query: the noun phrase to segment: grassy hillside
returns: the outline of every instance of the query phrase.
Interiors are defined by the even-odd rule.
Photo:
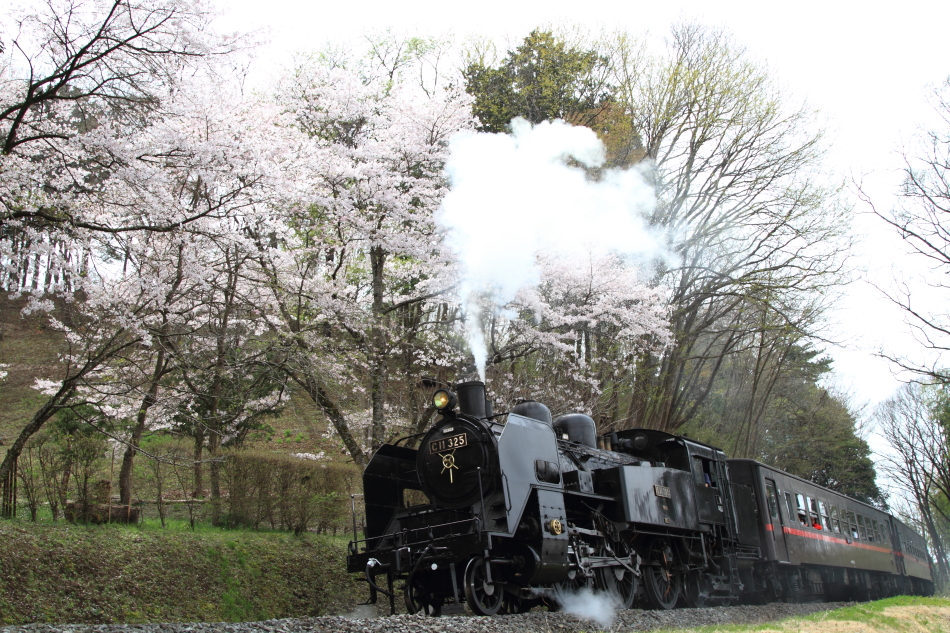
[[[26,298],[10,299],[6,293],[0,293],[0,363],[6,364],[7,377],[0,382],[0,446],[10,443],[43,402],[45,398],[32,387],[37,378],[54,379],[58,374],[58,355],[62,351],[63,339],[61,334],[48,327],[48,315],[42,314],[23,315],[22,310],[26,304]],[[301,393],[293,393],[291,400],[279,418],[267,420],[272,431],[251,433],[248,443],[268,447],[287,452],[318,452],[339,453],[339,443],[322,437],[326,429],[326,421],[310,399]],[[58,318],[65,318],[65,313],[58,311],[53,314]]]
[[[39,622],[105,623],[120,622],[133,623],[167,621],[242,621],[281,617],[345,613],[366,598],[365,587],[344,572],[346,539],[306,534],[298,537],[277,533],[206,530],[145,529],[136,527],[33,524],[26,521],[0,520],[0,625]]]
[[[0,363],[8,365],[6,378],[0,381],[0,445],[9,444],[42,403],[45,398],[31,387],[38,377],[50,378],[56,374],[57,362],[63,336],[47,327],[48,318],[41,315],[22,316],[21,311],[26,304],[26,299],[9,300],[8,293],[0,293]]]

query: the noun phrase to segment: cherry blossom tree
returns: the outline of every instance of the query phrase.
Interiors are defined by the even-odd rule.
[[[585,262],[548,255],[538,256],[540,277],[538,286],[522,288],[514,301],[501,311],[485,314],[488,349],[489,381],[499,401],[512,404],[523,398],[543,400],[556,414],[574,411],[592,414],[603,426],[609,426],[617,416],[617,391],[622,390],[632,375],[631,359],[647,351],[658,353],[670,342],[665,292],[639,280],[639,269],[616,254],[592,256]]]
[[[227,293],[212,281],[221,270],[222,255],[255,246],[247,237],[247,227],[260,223],[260,212],[273,192],[272,172],[279,171],[284,145],[276,144],[268,127],[277,111],[241,99],[204,79],[199,83],[184,85],[142,126],[126,126],[108,120],[69,141],[79,156],[85,157],[85,173],[99,175],[99,182],[81,193],[85,218],[104,218],[141,218],[144,224],[176,218],[181,220],[173,230],[96,230],[90,227],[50,227],[86,257],[78,262],[61,262],[72,278],[72,287],[47,288],[54,293],[34,294],[30,309],[49,309],[57,296],[70,306],[73,324],[64,324],[68,347],[63,357],[64,374],[53,377],[44,388],[51,398],[23,430],[0,470],[15,458],[16,449],[57,410],[78,402],[94,404],[111,419],[137,418],[129,450],[134,449],[150,407],[155,404],[161,384],[173,367],[180,375],[185,366],[175,342],[208,326],[209,288]],[[242,299],[260,308],[259,297]],[[242,322],[243,330],[256,331]],[[237,362],[234,371],[245,371]]]
[[[411,384],[422,356],[430,358],[452,353],[429,349],[420,338],[440,322],[438,300],[451,288],[449,260],[432,218],[445,187],[442,169],[449,135],[471,125],[466,98],[455,89],[431,87],[428,94],[410,85],[344,67],[315,63],[301,67],[283,86],[278,100],[304,141],[295,148],[300,158],[291,176],[294,186],[283,201],[284,230],[258,236],[263,250],[269,241],[275,246],[261,257],[262,283],[273,289],[276,310],[274,328],[285,333],[299,352],[289,369],[291,376],[322,409],[356,463],[385,441],[390,410],[391,374],[400,357],[409,364],[403,376]],[[347,418],[346,411],[368,410],[365,444],[354,433],[360,413]]]

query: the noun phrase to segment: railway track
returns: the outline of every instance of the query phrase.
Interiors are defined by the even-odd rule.
[[[432,618],[421,615],[400,615],[385,617],[365,617],[368,612],[359,612],[346,616],[284,619],[242,623],[173,623],[126,625],[56,625],[38,624],[0,627],[0,633],[328,633],[573,633],[600,631],[622,632],[732,624],[757,624],[839,608],[848,603],[819,603],[797,604],[774,603],[769,605],[722,607],[661,611],[632,609],[617,612],[607,625],[569,613],[554,613],[538,610],[518,615],[486,617],[454,616]]]

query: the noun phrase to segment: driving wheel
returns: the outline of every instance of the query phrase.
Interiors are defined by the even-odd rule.
[[[430,599],[425,593],[423,588],[418,582],[414,582],[411,586],[407,586],[404,595],[404,599],[408,614],[413,614],[421,612],[427,615],[435,617],[441,615],[442,608],[442,604],[441,600],[435,601]]]
[[[679,575],[673,570],[673,558],[672,551],[667,541],[659,538],[651,544],[647,559],[648,563],[644,576],[644,587],[650,603],[656,609],[666,610],[674,608],[680,595],[681,589],[681,583]]]
[[[562,610],[562,606],[557,597],[562,595],[567,596],[573,595],[584,590],[591,591],[594,587],[594,583],[592,578],[584,575],[580,570],[571,570],[566,579],[553,585],[554,591],[554,596],[551,600],[546,599],[545,603],[550,611],[555,612]]]
[[[471,610],[474,614],[488,616],[497,614],[502,606],[504,596],[504,592],[501,586],[487,581],[484,558],[476,557],[469,561],[466,567],[464,577],[464,587],[466,599]]]
[[[605,544],[599,551],[600,556],[617,559],[618,566],[612,567],[600,567],[595,570],[595,581],[597,589],[609,593],[617,599],[619,608],[628,609],[632,607],[638,588],[638,579],[634,571],[622,565],[621,562],[635,570],[636,566],[630,563],[630,550],[624,543],[619,542],[611,544]]]
[[[684,602],[689,608],[702,608],[710,605],[711,589],[711,582],[708,575],[697,571],[692,571],[685,577],[682,590]]]

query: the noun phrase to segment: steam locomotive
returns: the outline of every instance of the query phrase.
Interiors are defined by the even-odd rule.
[[[557,609],[560,596],[586,588],[610,593],[623,609],[640,603],[658,609],[777,601],[864,600],[900,594],[933,595],[931,561],[923,538],[890,514],[752,460],[727,459],[721,450],[691,439],[645,428],[598,435],[593,419],[577,412],[553,419],[547,406],[535,401],[520,402],[506,414],[494,415],[482,382],[472,381],[437,391],[432,400],[441,415],[414,449],[406,445],[418,435],[384,445],[375,454],[364,471],[365,538],[349,543],[347,571],[362,574],[370,589],[370,604],[387,595],[392,614],[400,591],[407,610],[435,615],[468,609],[479,615],[523,612],[542,604]]]

